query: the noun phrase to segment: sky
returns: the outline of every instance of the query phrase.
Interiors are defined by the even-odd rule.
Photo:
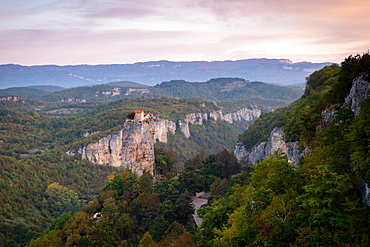
[[[161,60],[180,61],[209,61],[238,60],[252,58],[285,58],[297,62],[303,61],[318,62],[341,62],[349,55],[362,54],[370,49],[370,1],[366,0],[0,0],[0,64],[42,65],[47,64],[67,65],[84,64],[119,64]]]

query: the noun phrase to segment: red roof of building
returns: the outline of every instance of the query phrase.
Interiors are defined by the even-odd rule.
[[[151,113],[144,113],[145,116],[149,115]]]
[[[142,113],[144,111],[140,110],[135,110],[134,113]]]

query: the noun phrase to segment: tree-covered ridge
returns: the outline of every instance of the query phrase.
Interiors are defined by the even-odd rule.
[[[0,96],[13,95],[21,96],[22,97],[26,99],[34,99],[50,93],[64,89],[65,88],[61,87],[50,85],[36,85],[38,86],[18,87],[13,87],[4,89],[0,89]]]
[[[369,97],[362,101],[359,113],[356,117],[344,102],[354,79],[361,77],[368,81],[370,55],[366,54],[350,57],[343,62],[341,67],[332,65],[314,73],[309,77],[306,91],[303,97],[288,108],[265,116],[266,125],[257,120],[257,129],[267,129],[258,135],[253,135],[250,127],[243,137],[250,142],[258,143],[270,126],[284,126],[287,140],[298,140],[306,154],[297,167],[292,167],[281,154],[276,153],[274,157],[260,161],[254,168],[250,178],[241,185],[236,185],[229,191],[230,196],[214,202],[211,207],[207,207],[200,212],[204,220],[200,233],[202,237],[199,246],[369,246],[369,207],[363,203],[364,189],[364,182],[369,183],[369,169],[368,164],[370,155],[369,144],[370,135],[368,130],[370,105]],[[328,121],[322,118],[327,109],[333,110],[332,120]]]
[[[163,150],[156,150],[156,170],[163,176],[154,180],[148,172],[139,177],[127,170],[111,177],[100,195],[92,200],[89,204],[81,208],[81,210],[72,216],[64,214],[57,218],[49,228],[38,238],[33,240],[29,246],[62,246],[66,245],[77,246],[163,246],[197,246],[196,236],[197,228],[192,216],[194,210],[191,204],[191,199],[190,195],[194,195],[196,191],[211,190],[213,199],[224,197],[230,185],[229,179],[235,184],[237,179],[232,179],[233,175],[239,172],[241,168],[232,154],[225,149],[216,155],[206,155],[203,150],[202,152],[186,162],[186,170],[177,178],[172,166],[176,163],[173,153]]]
[[[87,144],[95,141],[109,134],[119,131],[125,121],[128,114],[137,109],[143,110],[176,122],[185,118],[186,114],[200,112],[210,112],[210,111],[234,109],[241,107],[251,107],[251,103],[247,101],[229,103],[224,107],[220,107],[213,103],[204,101],[200,99],[177,99],[167,98],[157,99],[139,98],[137,99],[128,99],[106,103],[99,103],[73,104],[66,104],[63,109],[82,107],[86,107],[87,111],[71,116],[50,116],[42,114],[48,111],[53,111],[54,108],[45,109],[41,111],[8,109],[0,109],[0,154],[11,156],[18,158],[23,158],[36,153],[40,153],[47,149],[51,149],[55,147],[61,147],[72,144],[78,149],[80,145]],[[215,135],[219,135],[216,139],[220,141],[214,144],[218,147],[209,149],[210,152],[217,152],[221,150],[225,147],[232,148],[234,140],[238,133],[245,125],[237,126],[233,126],[223,121],[209,121],[203,126],[190,126],[194,136],[187,145],[192,148],[191,155],[181,156],[189,158],[195,155],[197,150],[202,146],[211,147],[213,142],[211,142]],[[172,145],[176,145],[176,141],[185,142],[189,142],[179,132],[173,139]],[[205,131],[207,127],[214,128],[218,128],[220,131]],[[84,137],[92,134],[94,135],[88,138]],[[198,144],[194,147],[194,141]],[[263,107],[257,106],[264,111]],[[201,136],[206,138],[199,138]]]
[[[88,204],[72,217],[67,218],[63,215],[57,219],[51,227],[45,232],[43,236],[31,242],[30,246],[63,246],[66,244],[70,246],[136,246],[144,244],[145,241],[149,241],[153,244],[158,241],[162,246],[167,246],[166,243],[178,238],[182,239],[181,244],[185,241],[192,244],[187,246],[195,246],[195,240],[193,236],[189,231],[194,231],[194,224],[191,215],[194,211],[190,203],[191,199],[187,192],[180,193],[178,189],[179,183],[175,179],[158,181],[153,188],[153,178],[149,173],[145,173],[140,177],[126,170],[112,178],[105,187],[103,193]]]
[[[358,192],[355,188],[352,174],[337,170],[330,165],[330,156],[324,151],[316,152],[302,163],[299,169],[289,164],[286,159],[278,154],[255,165],[251,177],[242,184],[235,185],[229,192],[229,196],[213,202],[212,206],[204,208],[198,212],[204,220],[200,233],[201,239],[197,246],[368,246],[370,242],[368,237],[369,221],[369,208],[361,202]]]
[[[240,135],[238,139],[245,147],[249,149],[261,142],[266,140],[273,128],[284,126],[284,130],[287,140],[298,140],[299,132],[298,128],[309,128],[309,124],[305,121],[312,118],[321,116],[321,111],[330,104],[329,101],[325,102],[323,98],[326,95],[334,89],[331,88],[335,87],[341,68],[340,66],[333,64],[313,73],[308,77],[305,91],[301,98],[292,103],[290,106],[278,109],[273,112],[263,114],[249,129]],[[322,107],[319,109],[314,109],[315,113],[311,111],[315,106]],[[332,95],[339,93],[337,92],[333,92],[329,94]]]
[[[103,186],[107,178],[115,169],[104,166],[99,166],[80,161],[77,157],[71,157],[57,151],[49,151],[42,154],[36,155],[24,161],[19,161],[7,156],[0,156],[0,172],[1,176],[0,183],[0,199],[1,203],[0,224],[0,246],[26,246],[32,238],[37,236],[57,217],[61,214],[69,212],[72,213],[78,211],[80,207],[97,195]]]
[[[302,90],[295,88],[278,86],[261,82],[250,82],[240,78],[219,78],[213,79],[206,82],[189,82],[182,80],[175,80],[164,82],[153,87],[141,88],[130,88],[104,84],[100,85],[71,88],[51,93],[40,97],[41,100],[49,102],[65,101],[82,102],[105,101],[112,101],[127,98],[136,98],[140,97],[153,98],[160,98],[164,97],[175,98],[199,98],[210,101],[229,101],[248,100],[268,106],[274,107],[281,106],[285,106],[297,98],[302,94]]]
[[[32,99],[40,97],[49,93],[48,91],[42,89],[31,87],[12,87],[14,88],[0,89],[0,94],[1,96],[6,95],[17,95],[23,97],[27,99]]]

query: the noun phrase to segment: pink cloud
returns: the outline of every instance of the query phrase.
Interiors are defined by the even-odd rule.
[[[306,60],[311,58],[328,61],[348,52],[360,53],[370,48],[370,19],[368,15],[370,1],[366,0],[228,0],[135,0],[59,0],[42,4],[38,1],[30,1],[23,5],[9,2],[0,9],[0,63],[57,63],[103,63],[169,59],[178,60],[214,60],[241,59],[251,57],[268,57],[275,56]],[[268,48],[277,53],[271,54],[257,47]],[[275,49],[274,44],[288,53]]]

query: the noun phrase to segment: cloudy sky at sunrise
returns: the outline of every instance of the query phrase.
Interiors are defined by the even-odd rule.
[[[370,1],[366,0],[0,0],[0,64],[14,63],[24,65],[47,64],[98,64],[129,63],[160,60],[183,61],[194,61],[235,60],[251,58],[286,58],[295,61],[328,62],[341,62],[347,55],[367,52],[370,47]]]

